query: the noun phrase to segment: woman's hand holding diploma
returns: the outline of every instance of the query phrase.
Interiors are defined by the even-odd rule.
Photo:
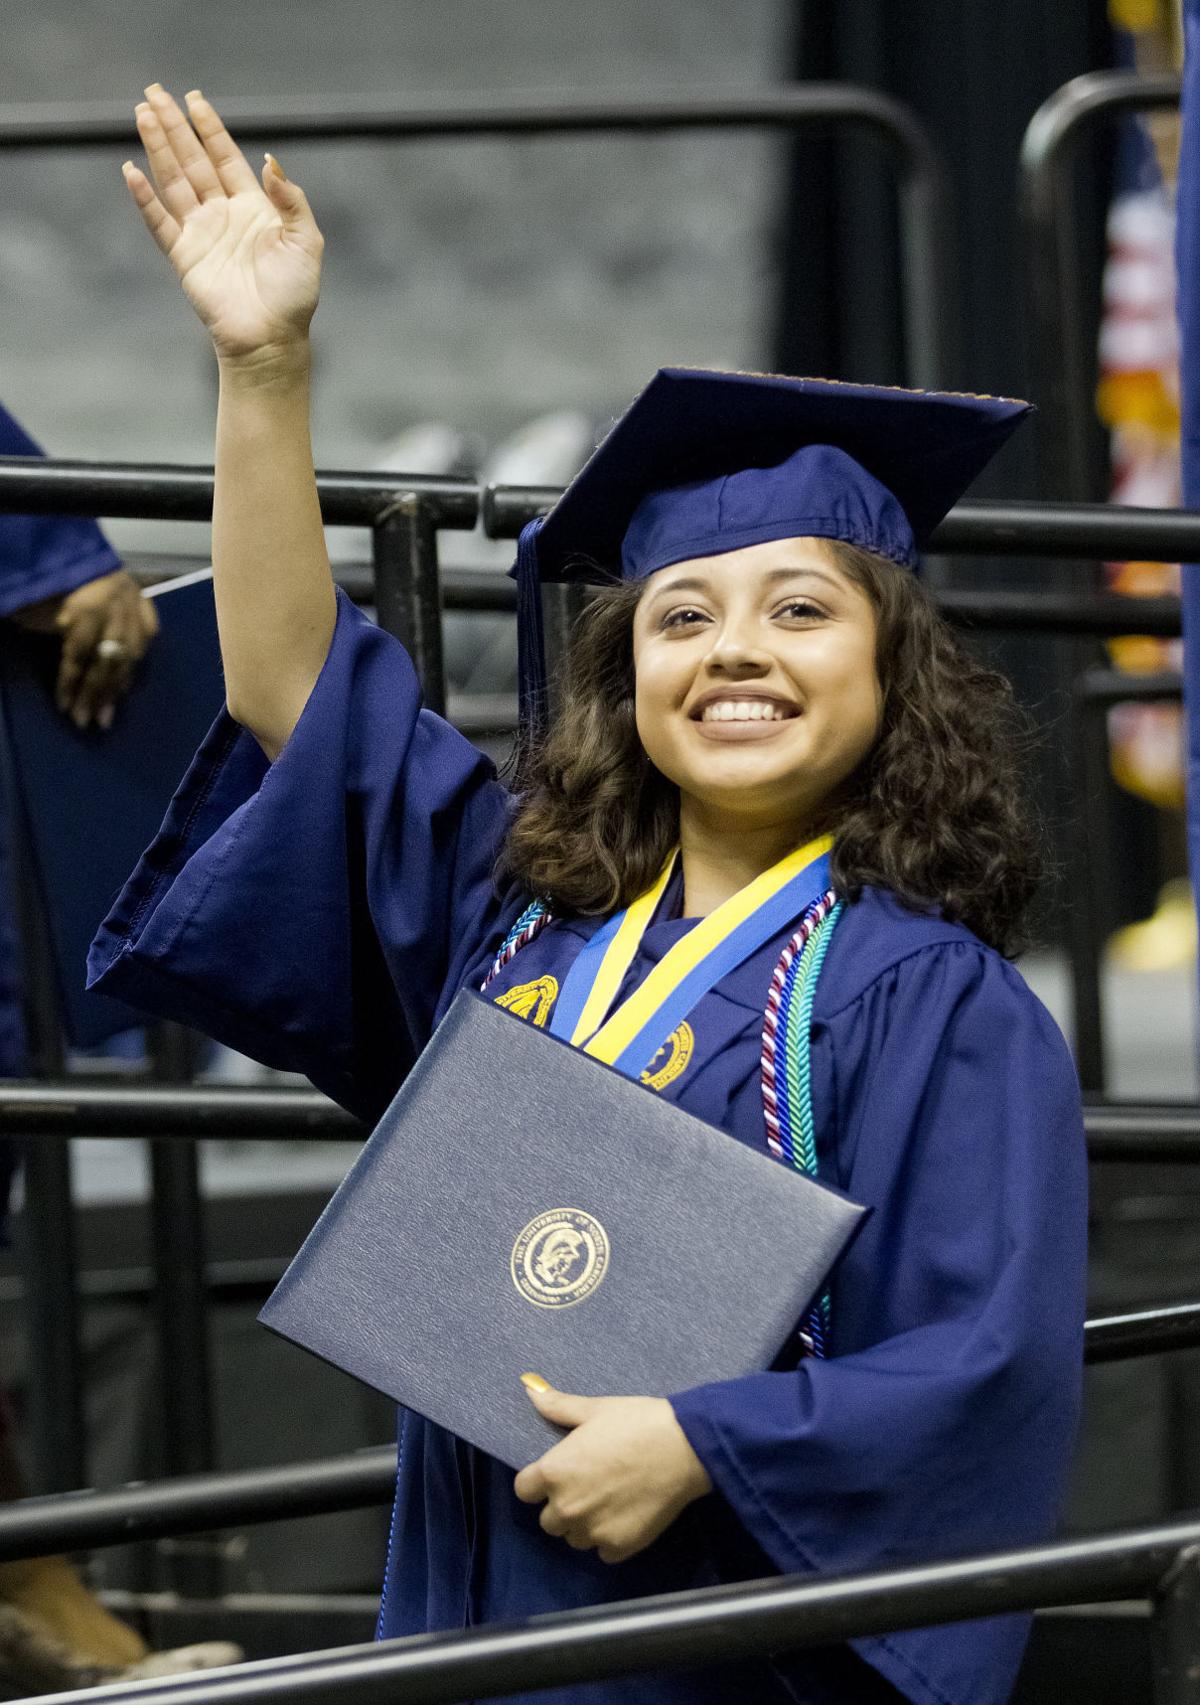
[[[575,1550],[595,1549],[604,1562],[623,1562],[648,1546],[671,1524],[688,1504],[712,1490],[708,1475],[690,1445],[667,1399],[652,1397],[586,1397],[556,1391],[535,1375],[523,1377],[532,1401],[545,1418],[570,1430],[563,1439],[517,1475],[513,1490],[523,1503],[544,1503],[539,1523],[546,1533],[563,1538]]]
[[[185,97],[187,112],[157,83],[136,110],[137,128],[146,152],[150,175],[126,161],[123,175],[147,228],[176,271],[185,293],[212,338],[220,372],[213,524],[213,554],[217,609],[230,713],[252,731],[270,758],[276,756],[295,725],[327,655],[337,611],[315,487],[309,429],[309,325],[317,304],[323,240],[304,195],[269,155],[259,181],[212,106],[197,90]]]

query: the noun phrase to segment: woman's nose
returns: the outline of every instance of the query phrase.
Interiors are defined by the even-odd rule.
[[[754,674],[765,672],[770,666],[770,660],[757,636],[745,622],[726,622],[714,631],[713,639],[706,660],[706,665],[716,672]]]

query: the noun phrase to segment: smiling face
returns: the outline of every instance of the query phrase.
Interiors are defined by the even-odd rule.
[[[799,836],[818,825],[823,807],[871,749],[879,731],[883,699],[876,668],[876,618],[868,594],[841,570],[825,542],[812,537],[774,541],[673,565],[649,576],[634,617],[635,713],[639,737],[654,766],[680,789],[682,807],[697,805],[748,825],[795,822]]]

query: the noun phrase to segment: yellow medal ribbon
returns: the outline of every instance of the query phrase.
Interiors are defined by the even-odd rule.
[[[677,850],[670,853],[656,882],[629,906],[617,932],[609,945],[578,1021],[570,1037],[571,1044],[578,1046],[599,1029],[621,985],[671,876],[678,855]]]
[[[653,887],[632,903],[606,951],[595,981],[570,1039],[585,1052],[609,1065],[614,1064],[654,1017],[706,959],[803,872],[830,852],[835,837],[828,835],[810,841],[760,875],[700,921],[672,947],[641,984],[605,1023],[604,1017],[631,964],[673,870],[677,854],[671,856]]]

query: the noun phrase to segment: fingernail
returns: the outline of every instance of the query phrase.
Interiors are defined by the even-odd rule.
[[[145,88],[145,94],[149,99],[156,95],[165,93],[161,83],[155,82]]]
[[[88,714],[85,709],[77,708],[72,712],[72,720],[77,728],[81,730],[86,727],[88,720]]]
[[[185,100],[189,102],[203,99],[202,91],[198,89],[193,89],[185,93]]]
[[[264,156],[266,162],[282,181],[289,181],[277,159],[272,153],[267,152]]]
[[[112,726],[115,714],[115,707],[111,704],[106,704],[98,711],[96,720],[100,728],[104,731],[108,731]]]
[[[122,163],[121,168],[122,173],[126,178],[134,168],[133,161],[127,160]]]
[[[531,1391],[542,1393],[551,1390],[549,1383],[541,1376],[535,1373],[529,1372],[520,1375],[521,1382]]]

